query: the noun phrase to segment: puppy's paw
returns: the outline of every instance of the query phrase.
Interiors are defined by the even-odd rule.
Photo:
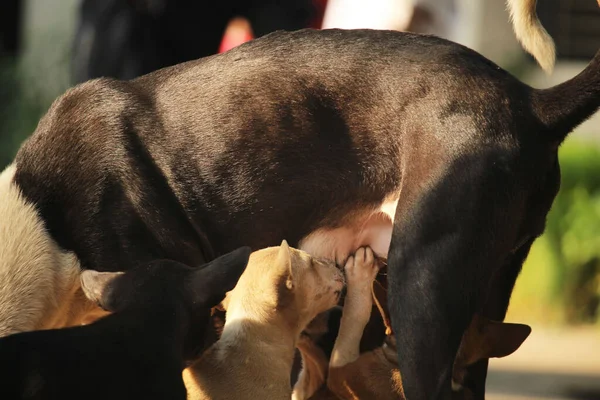
[[[361,247],[356,252],[354,256],[350,256],[344,268],[345,270],[348,288],[348,292],[356,288],[371,288],[372,283],[376,276],[379,269],[379,264],[375,261],[375,257],[370,247]]]

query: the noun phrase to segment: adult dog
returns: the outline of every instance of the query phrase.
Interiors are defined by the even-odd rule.
[[[534,239],[544,231],[545,218],[559,187],[558,147],[570,131],[600,108],[600,52],[580,75],[556,87],[540,91],[527,86],[474,51],[435,37],[388,31],[306,30],[271,34],[222,54],[167,68],[128,82],[100,78],[72,88],[56,101],[0,179],[0,332],[5,333],[46,327],[57,320],[51,315],[68,315],[71,322],[79,320],[77,307],[60,314],[79,292],[73,272],[81,268],[103,270],[164,257],[195,266],[244,244],[256,249],[275,245],[285,238],[292,246],[341,263],[358,248],[366,245],[389,260],[390,308],[407,399],[449,397],[452,366],[463,333],[476,310],[491,319],[502,321],[515,279]],[[535,16],[535,1],[527,0],[523,9],[528,16],[514,20],[525,25],[527,49],[544,49],[535,42],[546,37]],[[476,370],[474,393],[484,393],[485,365]],[[540,51],[537,58],[546,59],[548,52]]]

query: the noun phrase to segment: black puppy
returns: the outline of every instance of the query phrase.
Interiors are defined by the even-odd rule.
[[[452,368],[461,337],[476,311],[493,320],[503,320],[515,279],[534,239],[544,231],[545,219],[560,185],[557,149],[568,133],[600,107],[600,53],[579,76],[548,90],[532,89],[471,49],[434,37],[387,31],[305,30],[270,34],[222,54],[167,68],[128,82],[105,79],[94,80],[71,89],[55,102],[30,139],[20,148],[14,164],[0,176],[0,272],[12,276],[0,286],[0,331],[39,327],[51,304],[73,302],[64,292],[30,277],[50,273],[58,280],[68,269],[99,269],[140,260],[169,258],[194,266],[243,244],[257,249],[278,244],[283,239],[314,256],[338,260],[340,264],[360,246],[369,246],[389,262],[390,311],[397,344],[405,394],[411,400],[450,396]],[[531,14],[518,20],[528,25],[535,21],[535,1],[526,2]],[[525,30],[537,44],[542,27],[535,25]],[[485,367],[473,391],[483,396]]]
[[[250,249],[244,246],[199,268],[193,269],[173,261],[156,261],[122,273],[84,271],[81,276],[82,287],[87,296],[106,310],[115,313],[87,326],[22,333],[0,339],[0,398],[4,400],[27,399],[77,400],[86,399],[186,399],[186,392],[182,378],[182,371],[188,361],[192,361],[203,348],[204,332],[208,325],[211,307],[217,305],[234,286],[247,265]]]

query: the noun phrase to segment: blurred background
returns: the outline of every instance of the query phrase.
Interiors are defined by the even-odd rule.
[[[557,44],[558,62],[553,74],[546,77],[516,41],[503,0],[245,0],[212,2],[188,0],[4,0],[0,5],[0,169],[9,164],[19,146],[34,130],[38,121],[54,99],[69,87],[86,80],[101,76],[129,79],[162,67],[224,51],[245,41],[278,29],[323,28],[366,28],[406,30],[434,34],[459,42],[480,52],[524,81],[536,87],[547,87],[563,81],[580,72],[600,47],[600,10],[595,0],[548,0],[539,2],[538,15]],[[491,399],[600,399],[600,115],[596,115],[573,133],[561,148],[562,188],[548,217],[547,231],[534,245],[513,294],[507,320],[530,324],[534,331],[520,350],[510,357],[492,361],[488,384]]]

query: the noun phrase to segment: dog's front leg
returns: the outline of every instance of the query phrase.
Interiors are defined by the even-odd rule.
[[[506,165],[507,161],[489,154],[483,159],[461,159],[437,177],[424,179],[415,172],[411,183],[405,180],[403,194],[397,208],[388,262],[389,284],[389,304],[393,329],[397,338],[398,360],[405,396],[409,400],[450,398],[452,366],[463,334],[475,311],[483,307],[485,291],[495,270],[504,263],[517,238],[525,208],[525,196],[521,196],[512,168]]]
[[[347,285],[347,294],[345,298],[339,332],[333,349],[329,365],[330,369],[344,366],[358,359],[360,352],[360,342],[365,327],[369,320],[372,309],[372,285],[378,270],[378,265],[375,261],[374,254],[370,248],[360,248],[355,254],[349,258],[345,266]]]

